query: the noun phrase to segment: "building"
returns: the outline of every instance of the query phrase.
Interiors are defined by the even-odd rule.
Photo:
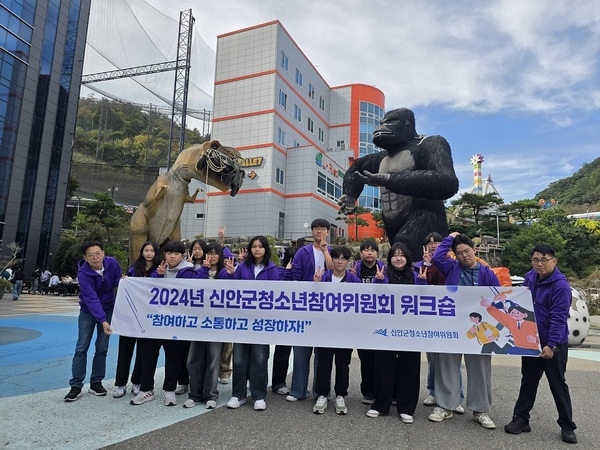
[[[90,4],[90,0],[3,0],[0,4],[0,121],[2,125],[0,139],[0,243],[16,242],[24,246],[25,269],[27,273],[36,266],[52,265],[52,256],[59,244],[71,158],[72,147]]]
[[[278,20],[218,36],[217,47],[212,136],[224,145],[236,147],[242,155],[247,177],[238,195],[234,198],[213,188],[199,195],[196,203],[185,207],[182,217],[182,236],[189,237],[198,235],[215,236],[220,225],[226,225],[226,235],[251,237],[258,234],[270,235],[285,240],[294,240],[310,234],[310,222],[316,218],[326,218],[332,225],[330,242],[347,235],[347,226],[338,214],[337,200],[341,195],[344,174],[354,159],[365,154],[379,151],[371,142],[372,132],[384,115],[384,94],[373,86],[354,84],[330,87]],[[379,210],[379,192],[377,188],[366,187],[358,204]],[[372,228],[369,236],[382,236],[382,229]]]

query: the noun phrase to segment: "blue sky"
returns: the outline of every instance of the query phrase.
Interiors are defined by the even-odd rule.
[[[194,90],[190,96],[198,103],[189,107],[210,107],[211,81],[214,64],[210,64],[210,54],[214,55],[216,35],[278,19],[331,86],[355,83],[374,84],[386,94],[386,108],[407,107],[415,111],[418,133],[443,135],[451,145],[461,192],[472,187],[471,157],[476,153],[484,154],[483,176],[491,175],[495,186],[506,202],[532,197],[553,181],[572,175],[584,163],[592,161],[600,155],[600,2],[583,0],[470,0],[405,0],[394,2],[379,0],[234,0],[173,2],[169,0],[106,0],[102,20],[90,25],[90,37],[103,31],[111,22],[109,10],[114,10],[122,22],[129,9],[135,12],[136,20],[126,20],[129,30],[135,29],[137,19],[145,30],[135,36],[151,39],[156,43],[145,51],[120,51],[120,68],[157,62],[171,50],[177,30],[166,32],[178,18],[180,10],[191,8],[196,21],[195,29],[204,42],[195,37],[194,47],[201,61],[193,64]],[[111,69],[91,49],[87,49],[84,73]],[[138,103],[158,102],[137,86],[126,91],[135,94]],[[106,45],[120,41],[103,40]]]

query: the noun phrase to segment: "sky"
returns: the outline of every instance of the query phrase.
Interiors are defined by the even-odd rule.
[[[138,37],[175,40],[177,31],[166,33],[167,21],[178,21],[180,11],[191,8],[195,21],[195,48],[202,50],[204,62],[192,64],[192,72],[202,73],[190,95],[210,109],[212,65],[205,62],[214,54],[218,35],[278,19],[330,86],[358,83],[374,85],[385,93],[387,111],[404,106],[415,111],[417,130],[420,134],[443,136],[450,143],[461,193],[472,189],[473,182],[471,158],[474,154],[483,154],[483,177],[491,176],[493,184],[506,203],[533,197],[552,182],[569,176],[600,155],[600,2],[584,0],[452,0],[335,0],[185,0],[127,0],[126,4],[133,9],[144,30],[135,38],[122,38],[121,68],[158,62],[161,56],[150,51]],[[87,49],[84,73],[109,70]],[[105,10],[105,25],[90,24],[90,34],[99,33],[111,22]],[[122,0],[103,0],[105,9],[124,4]],[[140,103],[150,101],[142,93]],[[169,51],[164,43],[163,57]],[[119,10],[120,21],[126,14]]]

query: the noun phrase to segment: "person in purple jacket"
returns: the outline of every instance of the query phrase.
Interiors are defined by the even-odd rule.
[[[454,232],[448,235],[439,245],[432,256],[432,262],[445,277],[445,284],[451,286],[500,286],[500,282],[489,266],[482,264],[477,260],[473,242],[467,235]],[[496,426],[488,414],[491,408],[491,355],[473,354],[465,354],[464,359],[467,372],[467,408],[473,412],[473,420],[486,429],[494,429]],[[451,418],[461,401],[461,354],[438,353],[436,361],[435,382],[435,397],[437,405],[429,416],[429,421],[438,422]],[[447,254],[450,249],[455,253],[456,259],[448,258]]]
[[[387,415],[394,400],[396,404],[396,408],[402,422],[409,424],[413,423],[415,410],[418,402],[420,385],[421,352],[394,350],[375,350],[375,362],[374,366],[375,382],[375,398],[371,408],[366,412],[367,417],[375,418],[381,415]],[[417,272],[413,270],[413,260],[409,249],[404,243],[396,242],[391,247],[387,257],[386,276],[389,284],[426,284],[425,280],[418,277]]]
[[[135,395],[139,395],[141,384],[141,348],[145,339],[120,335],[119,340],[116,372],[115,379],[115,390],[113,394],[113,398],[119,398],[124,396],[127,390],[127,385],[134,349],[136,349],[136,357],[133,372],[131,376],[132,387],[131,392]],[[161,262],[160,252],[158,244],[147,240],[142,246],[138,257],[135,262],[131,265],[127,271],[127,277],[149,277],[156,269]]]
[[[360,253],[361,259],[355,263],[351,270],[363,283],[388,283],[384,266],[384,262],[378,259],[379,248],[377,242],[373,239],[366,239],[360,246]],[[363,404],[372,404],[375,398],[375,378],[374,371],[376,350],[371,349],[356,349],[360,360],[361,381],[360,386]]]
[[[311,229],[313,240],[313,244],[306,245],[298,250],[292,262],[292,271],[291,276],[293,281],[314,281],[314,275],[319,271],[333,268],[333,263],[329,251],[327,240],[330,228],[330,224],[326,219],[318,218],[311,223]],[[313,347],[301,346],[293,346],[294,355],[293,360],[293,372],[291,385],[289,395],[286,396],[286,400],[293,402],[307,398],[308,380],[310,369],[310,361],[313,351]],[[315,358],[315,368],[318,364],[317,358]]]
[[[315,392],[318,397],[312,411],[317,414],[323,414],[327,406],[330,391],[333,360],[335,357],[335,380],[334,389],[336,397],[335,403],[337,415],[344,415],[348,412],[344,397],[348,396],[349,378],[349,367],[351,360],[352,348],[340,348],[316,347],[315,354],[318,359],[318,363],[315,376]],[[352,254],[350,248],[339,246],[332,248],[330,253],[333,263],[333,269],[323,272],[318,270],[314,277],[314,281],[341,283],[361,283],[360,279],[346,268]]]
[[[531,357],[522,357],[520,392],[515,406],[512,421],[504,427],[507,433],[518,434],[532,431],[529,424],[530,412],[534,405],[541,375],[545,373],[559,416],[557,422],[561,429],[561,437],[564,442],[577,443],[575,432],[576,426],[572,419],[573,413],[571,399],[565,377],[568,355],[568,337],[569,333],[567,323],[572,297],[571,288],[565,275],[556,268],[557,261],[554,250],[550,245],[536,245],[531,252],[531,260],[533,269],[526,273],[523,286],[528,287],[532,293],[535,314],[542,351],[539,358]]]
[[[165,375],[163,384],[164,406],[173,406],[177,404],[175,392],[183,360],[188,348],[188,342],[174,339],[149,339],[143,343],[141,350],[142,361],[141,366],[141,383],[140,392],[130,401],[130,405],[139,405],[154,400],[154,378],[161,345],[165,354]],[[150,276],[154,278],[196,278],[193,264],[185,259],[185,245],[179,241],[169,241],[164,245],[165,259]]]
[[[256,344],[234,343],[233,354],[233,369],[232,396],[227,404],[228,408],[235,409],[246,403],[248,380],[250,385],[250,392],[254,401],[254,410],[261,411],[267,409],[265,400],[267,393],[269,344]],[[250,241],[247,248],[248,251],[244,261],[239,263],[233,275],[235,280],[279,281],[279,269],[271,260],[271,248],[265,236],[255,236]]]
[[[81,248],[83,258],[78,265],[78,279],[80,290],[79,299],[80,311],[78,321],[78,337],[72,364],[72,377],[69,382],[71,389],[64,398],[65,402],[74,402],[81,393],[86,375],[87,353],[95,330],[96,330],[95,353],[93,358],[89,392],[99,396],[104,396],[108,393],[101,383],[105,376],[109,337],[112,331],[110,326],[115,300],[115,291],[122,276],[122,270],[116,259],[105,255],[102,244],[98,242],[86,242]]]

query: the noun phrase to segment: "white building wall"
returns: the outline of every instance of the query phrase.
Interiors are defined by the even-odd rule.
[[[343,221],[336,221],[338,207],[336,203],[317,192],[318,172],[324,173],[341,185],[341,175],[347,168],[347,158],[336,152],[329,157],[327,150],[339,137],[349,143],[350,105],[349,101],[350,89],[342,89],[333,93],[328,85],[278,22],[218,37],[212,138],[219,140],[222,144],[238,148],[243,159],[263,157],[262,165],[255,167],[245,167],[246,178],[239,194],[235,197],[220,193],[215,188],[202,187],[210,193],[200,192],[197,203],[185,207],[182,217],[182,237],[190,239],[199,234],[215,238],[221,225],[226,225],[226,235],[251,237],[258,234],[278,236],[279,213],[285,213],[285,228],[284,239],[291,240],[310,235],[310,228],[304,227],[318,217],[326,218],[335,226],[345,228]],[[302,121],[298,122],[294,117],[294,104],[302,108]],[[288,96],[285,110],[279,103],[280,89]],[[276,182],[277,167],[284,171],[284,185]],[[328,171],[316,165],[317,154],[321,154]],[[288,58],[287,71],[281,66],[282,50]],[[284,144],[278,143],[278,129],[285,132]],[[296,81],[296,70],[302,73],[302,87]],[[330,129],[330,123],[349,124],[337,129]],[[312,133],[308,128],[308,117],[313,121]],[[196,218],[197,214],[206,214],[205,220]],[[339,172],[337,178],[331,172],[333,167]],[[329,116],[334,109],[336,113],[334,120]],[[252,171],[256,174],[253,180],[249,176]]]

